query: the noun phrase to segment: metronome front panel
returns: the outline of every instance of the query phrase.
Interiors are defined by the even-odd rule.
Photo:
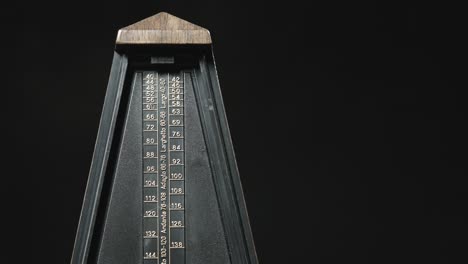
[[[162,12],[121,29],[118,33],[110,76],[103,108],[71,262],[73,264],[258,264],[223,103],[212,50],[209,31],[201,27],[166,13]]]
[[[169,71],[137,69],[134,73],[128,97],[128,105],[123,124],[120,148],[116,160],[116,167],[109,195],[109,200],[103,226],[97,263],[186,264],[206,264],[206,259],[213,263],[231,263],[220,213],[206,144],[194,89],[195,84],[192,70]]]

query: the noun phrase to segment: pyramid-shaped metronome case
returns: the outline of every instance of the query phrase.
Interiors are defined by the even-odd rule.
[[[215,67],[209,31],[203,28],[166,13],[161,13],[119,30],[95,148],[71,261],[72,264],[225,264],[258,263],[251,232]]]

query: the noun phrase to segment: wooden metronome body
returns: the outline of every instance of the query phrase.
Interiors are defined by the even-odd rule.
[[[213,58],[210,35],[207,30],[166,13],[160,13],[119,31],[96,143],[71,263],[76,264],[94,263],[101,264],[190,264],[257,263],[256,255],[234,154]]]

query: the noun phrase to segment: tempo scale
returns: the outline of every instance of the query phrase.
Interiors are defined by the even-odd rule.
[[[251,232],[216,72],[208,30],[166,13],[160,13],[118,31],[115,51],[95,148],[72,257],[71,264],[235,264],[258,264]]]

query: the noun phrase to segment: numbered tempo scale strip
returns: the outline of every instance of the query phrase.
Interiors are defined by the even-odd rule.
[[[159,243],[157,248],[159,255],[159,263],[163,263],[165,264],[170,263],[169,254],[170,256],[170,249],[168,249],[168,244],[170,240],[168,237],[168,218],[170,222],[170,215],[167,210],[168,206],[168,194],[167,196],[168,181],[167,177],[168,173],[167,159],[168,153],[168,133],[167,128],[168,116],[168,103],[167,98],[168,84],[166,74],[160,73],[158,80],[158,93],[159,97],[158,102],[159,103],[158,110],[159,111],[158,116],[159,119],[158,124],[158,128],[159,132],[157,142],[161,145],[158,151],[158,163],[160,174],[158,177],[159,191],[159,195],[160,203],[158,209],[158,213],[160,217],[158,224],[159,232]]]
[[[142,123],[143,169],[142,176],[144,181],[142,203],[143,201],[143,264],[186,264],[185,255],[185,161],[185,141],[184,86],[181,74],[163,73],[152,71],[140,72],[142,83]]]
[[[142,196],[143,204],[143,256],[144,264],[155,264],[159,263],[159,253],[158,249],[159,239],[159,223],[158,206],[159,202],[158,195],[158,153],[159,149],[158,142],[158,90],[157,83],[158,77],[156,72],[143,72],[142,74],[142,121],[143,171],[143,198]]]
[[[169,114],[168,119],[169,138],[168,136],[169,152],[168,158],[169,164],[169,211],[170,215],[169,236],[170,243],[169,247],[170,253],[170,263],[178,264],[179,263],[185,263],[185,185],[185,148],[184,129],[185,125],[184,104],[184,83],[182,74],[168,74],[168,84],[169,88],[168,95],[168,110]]]

